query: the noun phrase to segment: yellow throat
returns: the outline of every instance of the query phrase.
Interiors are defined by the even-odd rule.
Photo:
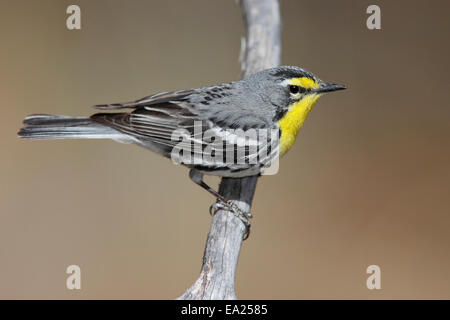
[[[320,94],[308,94],[299,101],[296,102],[291,105],[287,113],[279,120],[278,124],[281,130],[280,145],[280,155],[283,155],[291,148],[295,141],[298,133],[309,113],[320,96]]]

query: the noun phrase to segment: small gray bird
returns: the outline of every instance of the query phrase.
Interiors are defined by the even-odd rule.
[[[160,93],[131,102],[95,106],[96,109],[115,112],[96,113],[89,117],[75,117],[41,114],[30,115],[24,119],[24,127],[18,132],[19,138],[34,139],[68,139],[72,138],[109,139],[124,143],[133,143],[161,154],[189,167],[191,179],[216,197],[219,201],[215,209],[225,205],[233,210],[248,227],[250,214],[241,212],[239,208],[203,182],[203,174],[216,175],[226,177],[241,177],[259,174],[273,158],[274,154],[284,155],[292,146],[309,112],[317,100],[323,93],[345,89],[345,86],[323,82],[311,73],[301,68],[293,66],[284,66],[265,70],[243,80],[194,89]],[[230,145],[222,142],[237,141],[241,136],[237,132],[247,132],[251,130],[258,132],[264,130],[274,130],[278,133],[276,148],[266,141],[256,141],[254,137],[245,141],[255,142],[256,148],[245,145],[244,156],[233,157],[233,161],[226,161],[222,147]],[[188,162],[179,157],[174,158],[175,148],[184,147],[191,147],[198,144],[199,148],[191,148]],[[212,132],[214,136],[223,139],[213,145],[202,139],[207,132]],[[235,142],[231,154],[236,156],[238,147]],[[210,154],[206,161],[203,156],[206,149]]]

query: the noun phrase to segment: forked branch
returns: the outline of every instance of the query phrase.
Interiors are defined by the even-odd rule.
[[[227,299],[237,299],[234,286],[236,269],[245,228],[241,220],[228,210],[219,210],[213,217],[206,244],[200,276],[192,286],[182,295],[177,299],[192,300]],[[241,55],[242,77],[246,78],[255,73],[268,68],[279,66],[281,57],[281,25],[278,0],[242,0],[240,1],[246,28],[247,36],[242,41]],[[258,177],[252,176],[243,178],[223,178],[220,184],[219,193],[227,199],[232,200],[244,211],[250,211]]]

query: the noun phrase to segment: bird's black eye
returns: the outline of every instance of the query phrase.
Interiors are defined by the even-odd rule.
[[[300,93],[302,94],[308,91],[310,91],[300,86],[294,85],[289,85],[289,89],[291,94],[296,94]]]
[[[300,87],[295,85],[291,85],[290,84],[289,89],[292,94],[296,94],[299,93],[300,89]]]

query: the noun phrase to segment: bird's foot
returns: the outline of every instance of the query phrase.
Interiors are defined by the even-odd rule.
[[[215,215],[217,211],[222,210],[227,210],[231,211],[234,215],[242,221],[245,227],[245,232],[243,236],[243,240],[245,240],[249,237],[251,224],[249,219],[253,217],[251,213],[242,211],[236,204],[230,201],[228,201],[224,202],[218,199],[218,201],[211,205],[210,210],[210,215],[213,216]]]

